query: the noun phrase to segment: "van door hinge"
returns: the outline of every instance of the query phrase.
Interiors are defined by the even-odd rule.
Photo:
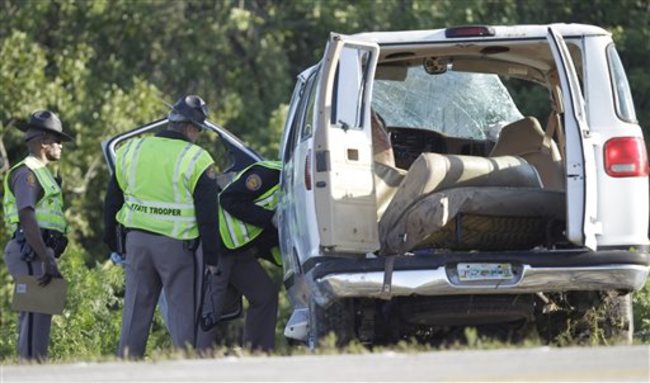
[[[589,219],[591,223],[593,229],[593,233],[596,234],[602,234],[603,232],[603,227],[602,222],[593,217],[589,217]]]

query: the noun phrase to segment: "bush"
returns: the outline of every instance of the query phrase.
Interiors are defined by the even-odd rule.
[[[77,245],[72,242],[60,262],[61,271],[68,282],[68,293],[66,299],[66,306],[62,315],[53,316],[49,353],[51,361],[64,360],[94,360],[112,357],[116,352],[120,334],[124,287],[124,273],[122,268],[115,266],[109,261],[89,266],[85,265],[86,253]],[[0,268],[0,281],[2,285],[0,299],[3,314],[0,318],[0,360],[15,358],[17,334],[16,328],[17,316],[11,311],[10,306],[13,284],[5,266]],[[148,344],[149,354],[171,348],[171,343],[165,326],[159,314],[156,314]]]
[[[120,334],[121,319],[124,289],[124,273],[122,268],[115,266],[109,261],[88,266],[84,261],[90,258],[79,245],[72,243],[60,263],[62,272],[69,283],[66,307],[62,315],[58,315],[53,318],[50,348],[50,361],[94,360],[112,358],[116,352]],[[5,266],[0,264],[0,360],[14,361],[17,337],[16,326],[17,315],[11,311],[10,306],[13,284]],[[644,288],[634,294],[635,340],[650,344],[650,280]],[[154,357],[158,355],[172,355],[173,350],[168,332],[160,315],[157,310],[148,343],[147,355]],[[285,291],[281,289],[279,317],[276,332],[276,348],[278,353],[288,355],[294,354],[297,350],[289,345],[282,334],[291,309]],[[241,320],[224,323],[224,339],[223,346],[233,346],[241,330]],[[276,282],[280,283],[281,275],[280,268],[266,267]]]

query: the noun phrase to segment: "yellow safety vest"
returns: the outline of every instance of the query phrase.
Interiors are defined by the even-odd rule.
[[[67,224],[64,216],[63,207],[63,197],[61,189],[54,177],[46,165],[36,158],[32,156],[28,156],[22,161],[13,166],[7,174],[4,180],[4,195],[3,202],[5,222],[11,232],[15,231],[19,222],[19,218],[17,209],[15,196],[9,186],[10,176],[13,170],[22,165],[27,166],[34,174],[43,190],[44,194],[42,198],[36,203],[35,210],[35,217],[40,228],[54,230],[59,232],[65,234],[67,230]]]
[[[263,228],[246,223],[233,216],[219,205],[219,227],[222,241],[228,249],[237,249],[251,242],[262,233]],[[255,204],[269,210],[275,210],[279,201],[279,181],[255,200]],[[224,190],[225,191],[228,187],[239,179],[246,171],[255,166],[262,166],[270,169],[281,170],[281,162],[277,161],[261,161],[251,165],[238,174]],[[279,252],[276,250],[273,254],[274,258],[278,258]]]
[[[116,175],[117,181],[124,195],[124,203],[116,217],[117,221],[127,228],[141,229],[181,240],[193,239],[199,236],[198,225],[196,220],[193,193],[201,174],[214,163],[209,153],[198,146],[183,140],[159,137],[146,137],[132,140],[117,150],[116,157]]]

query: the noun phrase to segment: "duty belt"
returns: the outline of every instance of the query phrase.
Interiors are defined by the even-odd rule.
[[[68,241],[67,237],[62,233],[55,230],[45,229],[40,229],[41,235],[45,245],[53,250],[56,258],[60,257],[67,247]],[[27,242],[22,228],[19,225],[17,229],[13,234],[11,238],[16,239],[21,249],[21,258],[26,261],[33,261],[36,257],[36,255]]]

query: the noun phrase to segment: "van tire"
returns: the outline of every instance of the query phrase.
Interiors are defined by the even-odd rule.
[[[312,298],[310,301],[309,332],[309,347],[313,349],[320,346],[322,340],[332,332],[336,337],[335,347],[345,347],[351,340],[355,338],[354,319],[354,308],[352,299],[340,299],[330,303],[327,307],[320,306]]]
[[[616,291],[603,291],[599,292],[571,292],[559,295],[559,299],[553,301],[559,308],[548,313],[542,313],[538,309],[537,322],[538,332],[542,339],[549,343],[553,343],[561,345],[578,344],[632,344],[634,328],[633,319],[632,293],[620,293]]]

